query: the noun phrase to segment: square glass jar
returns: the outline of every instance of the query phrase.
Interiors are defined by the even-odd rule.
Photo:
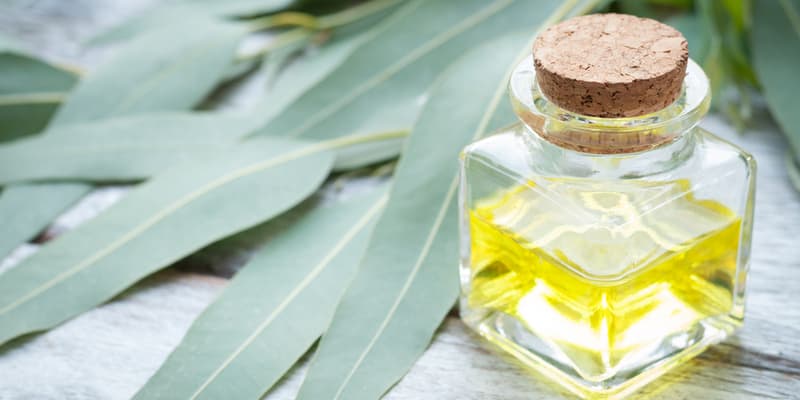
[[[460,184],[461,284],[460,312],[465,323],[492,342],[582,396],[624,396],[732,334],[743,322],[746,273],[749,263],[755,180],[755,160],[742,149],[696,126],[709,107],[709,83],[701,68],[690,60],[681,96],[675,103],[656,113],[630,118],[595,118],[568,112],[549,102],[538,90],[532,59],[518,64],[509,83],[512,103],[521,121],[466,147],[461,156]]]

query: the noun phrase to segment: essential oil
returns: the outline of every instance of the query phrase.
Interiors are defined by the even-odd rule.
[[[620,93],[595,92],[590,101],[561,77],[547,91],[539,78],[539,61],[523,60],[510,79],[512,102],[521,122],[468,146],[463,152],[461,177],[462,281],[461,315],[464,321],[487,339],[584,397],[622,397],[733,333],[741,325],[744,315],[744,286],[749,256],[755,165],[751,155],[695,126],[708,109],[708,81],[701,69],[682,54],[668,54],[656,61],[641,58],[637,61],[642,69],[658,70],[647,63],[656,62],[669,74],[669,60],[674,60],[682,78],[679,83],[655,73],[647,91],[630,90],[625,100]],[[621,15],[607,14],[573,19],[544,32],[551,37],[571,31],[563,47],[587,28],[586,38],[596,37],[598,30],[616,38],[604,47],[636,45],[646,47],[644,54],[663,48],[685,53],[685,40],[676,47],[677,32],[654,21]],[[635,97],[675,92],[673,101]],[[655,38],[649,42],[627,37],[644,33]],[[581,65],[580,57],[593,58],[593,54],[572,54],[574,64]],[[640,77],[625,82],[635,86],[644,78]],[[541,52],[565,51],[560,47],[545,49]]]

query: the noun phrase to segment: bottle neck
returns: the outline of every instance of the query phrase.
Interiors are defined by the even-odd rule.
[[[642,155],[649,157],[662,153],[675,153],[692,141],[690,137],[693,129],[708,110],[710,102],[709,83],[701,68],[690,59],[682,93],[676,101],[658,112],[629,118],[601,118],[582,115],[567,111],[550,102],[538,89],[532,58],[527,58],[518,65],[511,77],[509,86],[512,104],[517,115],[530,131],[538,137],[532,143],[540,139],[558,148],[586,156],[617,158],[629,158]],[[539,146],[548,147],[543,142]]]
[[[601,179],[606,180],[637,179],[664,173],[680,166],[691,157],[695,149],[696,138],[695,129],[686,130],[669,142],[637,152],[601,154],[583,152],[552,143],[524,123],[522,135],[529,151],[536,154],[537,163],[535,168],[539,174],[549,176]]]

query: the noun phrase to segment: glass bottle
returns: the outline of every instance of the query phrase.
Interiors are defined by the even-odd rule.
[[[753,215],[755,161],[748,152],[696,126],[710,106],[709,83],[701,68],[689,59],[679,99],[658,111],[637,117],[605,118],[576,114],[554,104],[540,90],[533,61],[527,58],[514,69],[509,86],[511,101],[520,122],[466,147],[461,155],[460,217],[461,241],[461,315],[466,324],[493,343],[582,396],[622,397],[730,335],[742,324]]]

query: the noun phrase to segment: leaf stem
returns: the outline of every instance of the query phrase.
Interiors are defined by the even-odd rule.
[[[284,12],[249,21],[250,28],[250,32],[274,28],[291,26],[312,29],[319,29],[319,22],[318,18],[310,14],[297,12]]]
[[[250,20],[250,32],[281,27],[295,27],[277,35],[274,40],[257,50],[251,53],[239,55],[236,61],[246,61],[261,57],[272,51],[285,47],[307,38],[318,32],[329,30],[346,25],[380,12],[401,2],[401,0],[373,0],[342,11],[324,16],[318,17],[306,13],[294,12],[285,12]]]
[[[73,64],[69,64],[62,62],[50,62],[52,65],[70,72],[79,77],[84,75],[86,73],[85,69],[79,66]]]
[[[400,3],[400,0],[373,0],[342,11],[317,18],[320,29],[330,29],[348,24],[372,15]]]
[[[409,135],[409,130],[398,130],[396,131],[387,131],[369,134],[354,134],[327,140],[320,142],[317,145],[324,149],[334,149],[352,146],[371,142],[395,139],[404,138]]]
[[[35,92],[33,93],[25,93],[5,95],[0,95],[0,106],[4,106],[24,104],[56,104],[62,102],[67,95],[65,92]]]
[[[259,58],[269,53],[307,39],[312,36],[313,31],[306,28],[299,27],[281,33],[275,36],[274,39],[262,47],[252,52],[238,55],[235,61],[240,62]]]
[[[384,10],[399,3],[402,0],[373,0],[361,4],[341,11],[324,16],[319,17],[306,13],[290,11],[275,14],[264,17],[254,19],[249,21],[251,31],[290,26],[307,28],[313,30],[324,30],[336,28],[356,21]]]

